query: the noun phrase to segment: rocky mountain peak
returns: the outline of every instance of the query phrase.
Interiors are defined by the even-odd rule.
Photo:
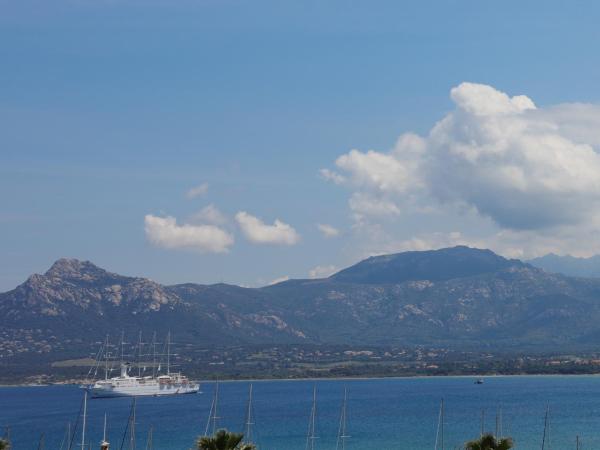
[[[45,274],[46,277],[53,278],[57,278],[69,280],[92,281],[105,277],[110,274],[104,270],[98,267],[89,261],[83,261],[71,258],[61,258],[55,262]]]
[[[488,250],[462,247],[372,257],[323,280],[291,280],[270,288],[248,289],[223,284],[207,286],[190,284],[166,287],[145,278],[121,276],[104,270],[89,262],[71,259],[59,259],[45,275],[34,275],[14,290],[0,294],[0,328],[16,334],[35,329],[40,330],[39,342],[49,342],[52,336],[61,342],[78,339],[87,344],[103,340],[106,334],[120,335],[123,329],[140,329],[146,334],[158,330],[174,329],[178,335],[216,345],[248,343],[307,342],[328,344],[395,345],[402,343],[421,345],[505,347],[534,346],[569,349],[571,345],[596,345],[600,330],[600,280],[569,277],[548,273],[516,260],[506,259]],[[3,344],[9,340],[0,335],[0,358]]]

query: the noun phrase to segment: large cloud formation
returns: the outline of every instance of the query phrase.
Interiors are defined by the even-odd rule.
[[[233,236],[224,230],[214,225],[195,225],[187,224],[179,225],[174,217],[169,216],[165,217],[160,217],[152,215],[145,215],[145,232],[148,240],[158,247],[169,249],[189,249],[202,252],[221,253],[227,252],[234,242]]]
[[[243,233],[248,240],[253,243],[258,244],[293,245],[299,242],[300,236],[293,227],[277,219],[272,225],[265,224],[262,220],[246,212],[242,211],[236,214],[235,218]]]
[[[526,95],[510,96],[487,85],[463,83],[451,90],[450,96],[456,106],[424,136],[408,133],[401,136],[393,149],[388,152],[353,150],[335,160],[338,171],[322,170],[322,176],[337,183],[351,186],[354,191],[349,203],[357,219],[364,220],[365,216],[386,214],[399,215],[401,211],[428,208],[452,208],[457,211],[473,211],[481,217],[490,219],[501,229],[513,233],[524,233],[543,230],[585,226],[598,220],[597,210],[600,205],[600,132],[600,108],[592,105],[571,104],[539,109]]]

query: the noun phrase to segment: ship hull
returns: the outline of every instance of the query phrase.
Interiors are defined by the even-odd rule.
[[[110,398],[117,397],[140,396],[166,396],[173,395],[194,394],[199,392],[199,385],[176,385],[178,384],[164,385],[153,384],[144,386],[101,386],[93,385],[85,387],[93,398]]]

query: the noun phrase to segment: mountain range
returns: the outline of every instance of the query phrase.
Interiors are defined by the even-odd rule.
[[[407,252],[368,258],[327,278],[290,280],[262,288],[247,288],[225,284],[204,285],[192,283],[166,286],[144,278],[122,276],[102,269],[87,261],[60,258],[44,275],[34,274],[14,290],[0,294],[0,360],[25,355],[47,358],[88,353],[92,345],[102,341],[107,334],[118,337],[124,329],[133,336],[137,332],[165,334],[170,329],[178,341],[208,346],[226,346],[264,344],[359,345],[383,346],[400,345],[432,345],[466,349],[492,349],[518,352],[531,350],[593,348],[600,338],[600,279],[574,277],[548,272],[518,260],[504,258],[488,250],[460,246],[433,251]]]
[[[600,255],[595,255],[591,257],[585,258],[568,255],[558,255],[550,253],[544,256],[529,260],[527,262],[546,271],[560,273],[570,276],[583,277],[600,277]]]

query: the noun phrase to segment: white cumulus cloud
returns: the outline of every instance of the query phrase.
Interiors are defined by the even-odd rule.
[[[203,252],[220,253],[227,252],[234,242],[233,236],[224,230],[214,225],[193,225],[187,224],[179,225],[174,217],[169,216],[165,217],[160,217],[149,214],[145,216],[145,233],[148,240],[156,246],[168,249],[185,249]]]
[[[347,180],[343,176],[336,172],[332,171],[328,169],[321,169],[320,172],[321,176],[325,179],[333,182],[336,184],[341,184],[345,182]]]
[[[193,223],[204,224],[222,225],[226,223],[227,219],[223,213],[216,207],[212,203],[203,208],[199,211],[195,213],[190,216],[189,221]]]
[[[327,238],[331,238],[336,237],[340,234],[339,230],[331,225],[327,224],[317,224],[317,227],[323,236]]]
[[[194,198],[203,196],[207,194],[208,190],[208,183],[205,182],[197,186],[191,188],[187,191],[186,195],[188,199],[192,199]]]
[[[349,206],[357,223],[379,222],[385,217],[410,217],[428,211],[438,214],[441,228],[445,218],[467,215],[479,217],[484,228],[492,224],[502,233],[489,238],[498,242],[498,235],[514,244],[513,250],[520,246],[535,251],[528,243],[534,241],[545,248],[557,248],[559,240],[574,242],[569,236],[581,238],[581,233],[587,234],[589,241],[600,205],[600,105],[568,104],[540,108],[526,95],[511,96],[490,86],[473,83],[463,83],[451,89],[450,96],[456,107],[422,136],[407,132],[400,136],[395,147],[388,151],[366,151],[352,150],[335,159],[336,172],[328,169],[326,178],[352,188]],[[531,240],[533,234],[543,232],[545,238]]]
[[[276,219],[272,225],[265,224],[262,220],[244,211],[239,211],[235,217],[237,222],[245,237],[251,242],[258,244],[293,245],[299,242],[300,236],[292,226]]]
[[[355,220],[360,223],[366,216],[373,217],[377,217],[396,216],[400,214],[400,209],[392,200],[370,194],[363,192],[355,192],[349,200],[349,205],[354,214]]]

